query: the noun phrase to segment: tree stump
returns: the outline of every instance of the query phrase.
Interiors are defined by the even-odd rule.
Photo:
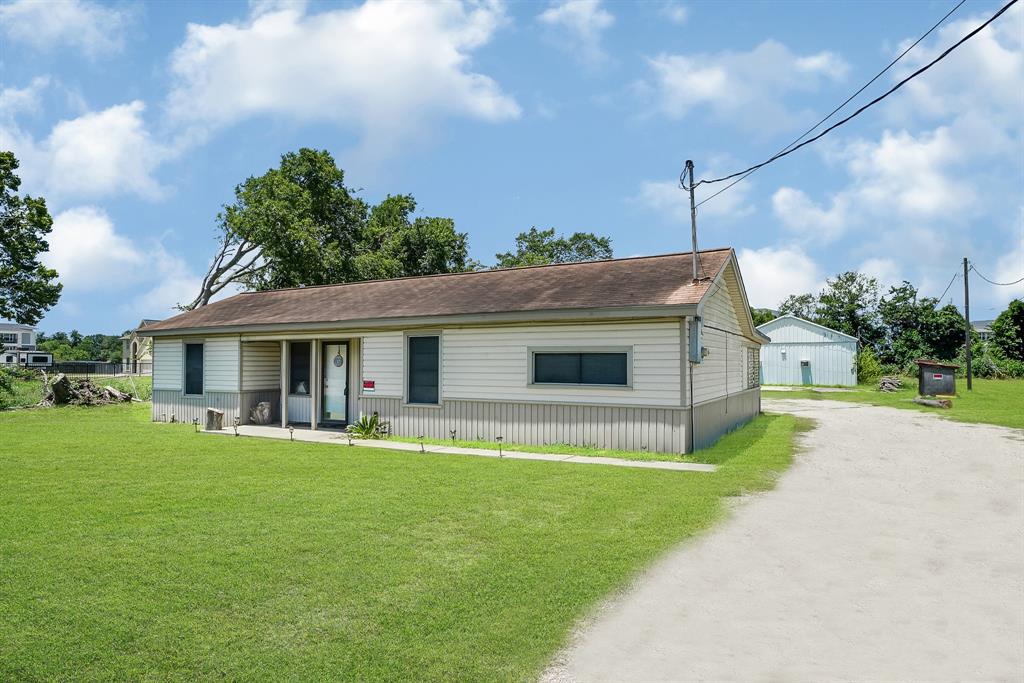
[[[224,413],[222,410],[207,408],[206,415],[205,430],[210,431],[218,431],[223,429]]]
[[[50,383],[50,388],[53,398],[53,403],[57,405],[64,405],[70,403],[72,396],[72,386],[70,381],[64,373],[58,373]]]
[[[250,423],[258,425],[266,425],[271,423],[271,403],[264,401],[262,402],[258,402],[250,411]]]

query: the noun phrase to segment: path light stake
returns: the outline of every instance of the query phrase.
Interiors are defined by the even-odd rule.
[[[239,435],[238,430],[239,425],[241,420],[237,417],[235,417],[233,421],[233,426],[234,434],[236,437]]]
[[[497,436],[496,439],[498,443],[499,447],[499,458],[502,458],[503,456],[502,446],[503,438],[502,436]]]
[[[199,419],[197,418],[193,418],[192,422],[195,430],[195,434],[199,432],[199,427],[198,429],[199,423]]]
[[[353,442],[352,434],[350,433],[346,433],[347,440],[350,447],[354,445]]]
[[[293,425],[289,424],[288,426],[288,430],[290,435],[290,441],[294,441],[294,429]]]
[[[425,453],[424,438],[423,434],[418,437],[421,450],[421,453]]]
[[[457,433],[455,429],[451,429],[450,432],[451,437],[453,444],[453,446],[456,445],[456,433]]]

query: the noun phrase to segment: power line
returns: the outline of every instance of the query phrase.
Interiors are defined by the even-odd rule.
[[[790,143],[775,154],[780,154],[796,144],[823,124],[887,72],[915,47],[933,32],[964,4],[967,0],[961,0],[956,5],[923,34],[873,77],[827,115]],[[756,172],[757,167],[739,177],[728,185],[700,201],[696,206],[699,207],[735,185]]]
[[[753,172],[820,139],[832,131],[848,122],[876,104],[882,101],[918,76],[927,71],[985,28],[1019,1],[1011,0],[989,19],[966,35],[944,51],[929,63],[918,69],[881,95],[875,98],[852,113],[816,135],[787,150],[779,153],[760,163],[738,172],[714,179],[697,181],[694,186],[717,183]]]
[[[949,283],[941,295],[936,299],[940,304],[952,285],[955,281],[960,275],[957,271],[951,279]]]
[[[986,277],[978,271],[975,266],[971,263],[970,270],[976,273],[980,278],[989,283],[993,285],[1000,286],[1012,286],[1024,282],[1024,277],[1012,282],[1005,283],[995,282]]]

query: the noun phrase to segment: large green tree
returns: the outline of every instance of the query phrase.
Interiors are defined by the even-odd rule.
[[[949,360],[955,359],[964,342],[964,318],[954,305],[938,306],[938,299],[929,297],[918,299],[918,290],[905,280],[901,285],[891,287],[888,293],[880,299],[878,307],[883,336],[879,344],[879,354],[884,362],[903,366],[916,358],[925,357]]]
[[[43,265],[38,256],[49,249],[46,237],[52,230],[52,221],[44,199],[18,195],[21,182],[16,172],[19,164],[13,153],[4,151],[0,155],[0,318],[7,318],[26,325],[35,325],[47,311],[57,303],[63,286],[57,282],[58,272]]]
[[[848,271],[826,280],[826,286],[818,297],[817,322],[825,326],[858,338],[864,342],[873,345],[881,341],[883,336],[878,313],[879,289],[877,279],[854,271]]]
[[[816,295],[809,293],[803,294],[791,295],[779,304],[778,312],[780,316],[785,315],[792,315],[809,321],[816,322],[817,318],[818,300]]]
[[[1005,357],[1013,360],[1024,361],[1024,301],[1015,298],[991,325],[992,342]]]
[[[467,234],[457,232],[451,218],[411,217],[417,205],[409,195],[388,196],[379,206],[371,207],[346,186],[344,174],[327,151],[304,148],[282,156],[280,165],[235,187],[235,200],[218,215],[218,249],[196,298],[180,308],[189,309],[207,304],[217,293],[232,285],[252,290],[339,283],[370,279],[464,271],[475,266],[468,257]]]
[[[555,229],[539,230],[532,226],[529,231],[517,234],[515,251],[496,254],[496,268],[502,268],[597,260],[612,258],[613,253],[610,238],[589,233],[577,232],[568,236],[560,235],[556,236]]]

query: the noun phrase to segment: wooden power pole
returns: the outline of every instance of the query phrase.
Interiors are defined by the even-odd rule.
[[[971,325],[969,307],[969,290],[968,273],[969,269],[967,257],[963,257],[964,298],[965,336],[966,354],[965,352],[966,363],[966,369],[967,389],[972,391],[972,360],[971,337]]]
[[[696,283],[701,277],[698,271],[698,254],[697,237],[696,214],[694,176],[694,165],[692,160],[686,160],[685,165],[685,169],[689,179],[689,187],[688,187],[690,202],[691,224],[691,255],[693,280]]]

